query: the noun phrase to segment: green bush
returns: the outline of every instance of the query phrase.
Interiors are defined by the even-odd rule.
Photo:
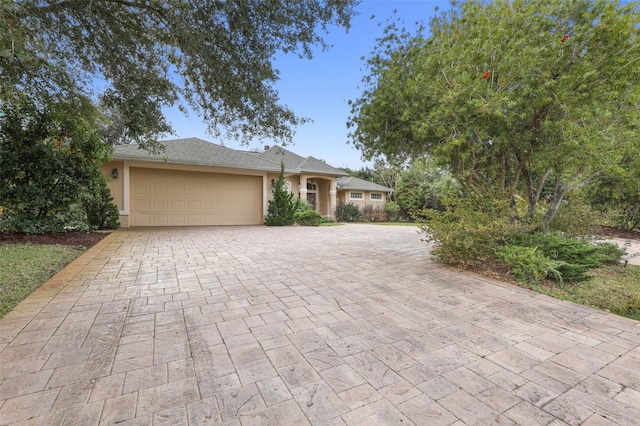
[[[117,207],[113,202],[110,189],[106,186],[106,182],[103,178],[102,181],[97,181],[94,190],[86,194],[82,201],[86,211],[87,221],[90,227],[97,229],[116,229],[120,227],[119,218],[119,212]]]
[[[356,204],[352,203],[339,203],[336,208],[336,217],[337,221],[342,222],[356,222],[360,219],[362,215],[360,209]]]
[[[314,210],[305,210],[303,211],[299,211],[295,213],[294,217],[297,224],[304,226],[319,226],[322,222],[323,218],[321,214]]]
[[[512,274],[515,279],[520,282],[532,284],[538,284],[544,279],[548,277],[561,281],[562,277],[558,269],[563,262],[555,261],[546,256],[535,247],[527,247],[510,245],[502,247],[496,251],[497,257],[509,267]]]
[[[558,232],[550,233],[520,234],[513,237],[512,244],[519,246],[536,248],[551,260],[559,262],[557,269],[563,281],[570,282],[579,282],[589,280],[590,276],[586,274],[589,270],[597,268],[603,264],[618,262],[625,252],[616,245],[611,243],[593,243],[590,239],[568,237]]]
[[[558,212],[549,225],[550,230],[557,231],[573,236],[580,236],[593,234],[600,219],[600,215],[585,201],[581,195],[576,194],[567,202],[561,205]]]
[[[294,224],[294,214],[300,205],[297,199],[294,199],[294,194],[288,191],[284,174],[284,163],[281,163],[281,171],[278,180],[274,181],[272,189],[273,198],[268,203],[268,215],[265,220],[265,224],[269,226],[289,226]]]
[[[99,166],[107,160],[111,148],[101,142],[97,111],[89,99],[80,97],[46,102],[38,105],[25,95],[10,99],[4,99],[0,106],[0,198],[3,208],[3,218],[0,222],[0,231],[5,230],[33,234],[46,233],[88,228],[86,213],[81,207],[82,198],[102,176]]]
[[[501,247],[509,243],[514,235],[528,231],[533,225],[524,224],[512,218],[510,205],[508,201],[496,200],[485,197],[466,196],[451,198],[444,201],[446,209],[442,211],[434,210],[425,210],[428,219],[419,228],[426,235],[425,240],[434,242],[435,246],[431,253],[437,260],[443,263],[461,266],[474,266],[495,258],[496,251]]]
[[[370,205],[365,205],[362,209],[362,220],[369,222],[383,222],[387,221],[387,216],[383,207]]]
[[[385,212],[389,221],[394,222],[399,221],[400,219],[400,208],[398,204],[396,202],[392,201],[387,201],[385,205]]]

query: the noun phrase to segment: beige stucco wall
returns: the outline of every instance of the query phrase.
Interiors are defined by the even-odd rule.
[[[352,203],[356,205],[361,208],[368,205],[371,205],[375,207],[380,207],[384,208],[386,200],[387,193],[374,191],[360,191],[342,190],[338,192],[337,197],[339,203]],[[359,192],[363,193],[363,199],[350,199],[350,192]],[[370,197],[371,192],[376,193],[382,194],[382,200],[371,200]]]
[[[291,189],[295,196],[295,197],[299,197],[298,185],[299,177],[298,175],[290,175],[285,177],[286,181],[291,185]],[[268,173],[267,176],[267,192],[268,200],[273,200],[272,186],[272,181],[278,180],[279,174]]]
[[[104,164],[101,168],[102,171],[107,180],[107,185],[111,192],[114,202],[121,212],[124,208],[124,189],[123,185],[124,179],[124,163],[121,161],[112,161]],[[119,176],[118,179],[112,179],[112,171],[115,167],[118,169]]]

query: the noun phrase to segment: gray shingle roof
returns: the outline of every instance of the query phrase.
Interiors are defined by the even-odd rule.
[[[151,154],[145,150],[139,149],[139,145],[127,145],[115,146],[112,158],[116,160],[136,160],[152,162],[163,162],[175,164],[185,164],[233,168],[253,170],[276,171],[280,170],[279,164],[275,164],[259,156],[251,155],[245,152],[228,148],[197,138],[186,138],[159,142],[166,148],[164,152],[157,154]]]
[[[306,173],[314,173],[327,174],[337,176],[345,176],[348,174],[340,169],[333,167],[322,161],[310,156],[305,158],[294,153],[279,146],[273,146],[266,150],[261,154],[261,158],[266,159],[280,165],[281,162],[284,162],[285,170],[289,172]]]
[[[389,192],[393,192],[393,189],[371,182],[361,179],[353,177],[338,177],[337,180],[337,190],[353,190],[370,191]]]
[[[164,152],[157,154],[151,154],[135,145],[125,145],[115,146],[112,158],[116,160],[136,160],[150,162],[159,162],[173,164],[184,164],[267,171],[280,171],[281,160],[285,165],[285,170],[290,173],[316,173],[335,176],[343,176],[348,175],[343,170],[335,168],[313,157],[302,157],[292,152],[278,146],[274,146],[262,152],[252,152],[236,150],[196,138],[185,138],[159,142],[166,148]]]

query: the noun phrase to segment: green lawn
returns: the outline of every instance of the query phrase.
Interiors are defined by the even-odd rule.
[[[558,298],[589,306],[640,321],[640,266],[629,265],[625,268],[621,265],[606,265],[591,272],[594,278],[589,281],[578,283],[558,283],[535,286],[531,289]]]
[[[84,249],[71,246],[55,245],[9,244],[1,244],[0,249],[0,318],[10,311],[33,291],[58,271],[82,253]]]

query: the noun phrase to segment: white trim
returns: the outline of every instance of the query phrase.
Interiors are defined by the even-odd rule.
[[[268,214],[268,208],[269,188],[269,184],[268,186],[269,181],[267,175],[267,173],[265,173],[261,176],[263,177],[262,181],[263,181],[263,217],[267,218]]]
[[[120,213],[120,215],[130,215],[130,168],[127,162],[123,162],[123,171],[122,175],[123,189],[123,209]]]

